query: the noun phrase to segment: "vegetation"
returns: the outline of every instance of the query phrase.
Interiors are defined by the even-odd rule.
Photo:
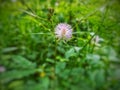
[[[119,56],[120,51],[119,47],[120,47],[120,1],[118,0],[0,0],[0,90],[120,90],[120,55]],[[55,34],[55,27],[60,23],[67,23],[73,28],[72,37],[70,40],[58,39]]]

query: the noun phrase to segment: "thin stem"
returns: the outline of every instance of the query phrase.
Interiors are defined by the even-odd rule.
[[[102,25],[104,24],[105,16],[106,15],[108,11],[108,7],[109,3],[105,4],[105,5],[107,9],[104,14],[105,15],[102,15],[100,24],[101,23],[101,25],[99,25],[99,26],[96,32],[95,33],[88,41],[83,47],[81,50],[81,51],[84,50],[85,47],[90,43],[93,38],[98,32],[99,31],[100,31]],[[89,16],[89,15],[88,14],[88,16]]]
[[[50,33],[30,33],[33,34],[52,34]]]
[[[38,16],[38,15],[35,14],[31,12],[21,9],[18,9],[21,11],[33,17],[46,21],[48,21],[48,20]]]

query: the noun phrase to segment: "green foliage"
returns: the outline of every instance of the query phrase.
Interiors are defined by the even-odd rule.
[[[119,46],[120,48],[120,32],[119,34],[120,28],[120,8],[120,4],[119,0],[59,0],[0,0],[0,90],[97,90],[119,90],[120,88],[119,83],[120,85],[120,54],[119,56],[120,51]],[[61,22],[70,24],[73,29],[73,35],[70,41],[58,40],[55,36],[54,32],[55,26]]]
[[[0,78],[2,82],[7,81],[9,81],[15,79],[19,79],[23,77],[28,76],[31,74],[35,73],[35,70],[33,69],[34,70],[30,69],[28,70],[15,70],[6,72],[2,74],[1,74]]]
[[[14,63],[13,67],[16,66],[18,66],[14,68],[16,68],[19,67],[17,68],[30,69],[34,69],[36,67],[36,63],[31,62],[25,58],[21,56],[16,56],[18,55],[12,57],[13,59],[13,65]]]

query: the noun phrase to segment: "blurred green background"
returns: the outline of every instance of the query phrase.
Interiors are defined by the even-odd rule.
[[[0,90],[120,90],[120,48],[119,50],[120,44],[120,0],[0,0]],[[54,33],[54,29],[58,23],[67,23],[71,25],[73,29],[73,35],[72,39],[68,41],[56,39]]]

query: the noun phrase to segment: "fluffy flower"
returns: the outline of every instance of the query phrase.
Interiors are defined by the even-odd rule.
[[[55,29],[55,34],[58,39],[63,39],[67,40],[71,39],[72,35],[72,28],[69,24],[63,23],[61,23],[57,25]]]
[[[100,43],[101,41],[105,41],[97,35],[95,35],[92,40],[92,43],[96,45],[97,46],[101,46]]]

